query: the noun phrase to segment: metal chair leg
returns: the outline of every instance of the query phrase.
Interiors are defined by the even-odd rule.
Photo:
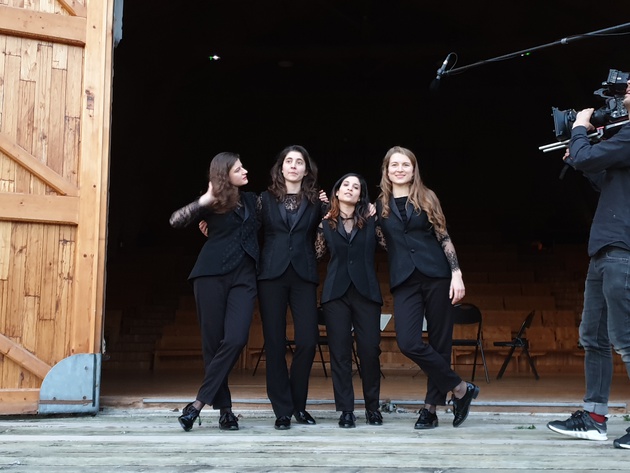
[[[497,379],[501,379],[508,365],[511,360],[513,355],[516,348],[515,346],[512,346],[497,376]]]
[[[525,354],[531,368],[536,380],[539,380],[539,375],[537,371],[535,366],[534,361],[530,355],[529,351],[527,347],[523,347],[523,351]]]
[[[324,373],[326,378],[328,377],[325,362],[323,355],[323,350],[322,352],[321,344],[318,344],[319,354],[320,352],[320,358]]]
[[[253,371],[252,376],[255,376],[256,372],[262,357],[265,350],[265,346],[264,343],[259,354],[259,356],[255,365],[255,367]]]

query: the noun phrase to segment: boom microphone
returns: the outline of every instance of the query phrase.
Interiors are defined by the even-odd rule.
[[[441,77],[447,73],[446,69],[454,53],[450,52],[446,57],[442,64],[438,69],[436,74],[436,78],[431,82],[430,86],[430,90],[434,91],[438,89]]]
[[[439,69],[438,68],[437,73],[436,80],[440,80],[442,76],[446,71],[446,67],[453,53],[449,53],[446,57]]]

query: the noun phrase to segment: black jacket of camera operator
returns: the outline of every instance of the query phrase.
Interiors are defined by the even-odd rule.
[[[610,246],[620,247],[630,251],[630,123],[625,123],[613,137],[594,144],[589,141],[586,128],[582,126],[573,127],[569,150],[570,154],[565,162],[583,173],[599,191],[600,195],[591,227],[588,245],[588,256],[593,256],[605,247]]]

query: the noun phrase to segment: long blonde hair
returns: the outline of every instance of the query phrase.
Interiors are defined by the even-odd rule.
[[[410,160],[413,167],[413,176],[410,186],[409,194],[406,201],[413,205],[415,211],[419,213],[422,209],[427,213],[428,219],[433,226],[437,234],[447,234],[446,221],[439,200],[434,192],[423,184],[419,172],[417,159],[413,153],[408,149],[398,146],[394,146],[388,150],[383,160],[381,169],[382,173],[380,184],[380,193],[378,197],[382,204],[381,218],[388,218],[391,211],[389,204],[392,193],[392,184],[388,174],[389,163],[392,156],[397,153],[407,156]]]

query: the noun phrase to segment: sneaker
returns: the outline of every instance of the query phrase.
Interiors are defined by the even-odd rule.
[[[419,417],[413,428],[421,430],[428,429],[432,429],[438,426],[438,418],[436,413],[431,413],[428,409],[424,408],[420,411]]]
[[[578,410],[571,415],[571,417],[564,421],[553,421],[548,423],[546,427],[555,432],[577,438],[591,440],[596,440],[600,441],[607,440],[607,429],[606,422],[599,423],[592,419],[588,411]],[[626,435],[627,439],[630,440],[630,435]],[[625,448],[630,448],[630,446]]]
[[[613,444],[615,448],[619,448],[630,449],[630,429],[629,427],[626,431],[627,433],[621,437],[617,439],[614,440]]]

